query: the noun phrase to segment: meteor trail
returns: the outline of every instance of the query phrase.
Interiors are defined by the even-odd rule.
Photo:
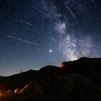
[[[32,26],[33,25],[25,21],[21,20],[20,21],[28,25]]]
[[[66,7],[73,16],[73,17],[77,18],[76,17],[73,13],[69,8],[67,5],[65,5]]]
[[[18,40],[31,44],[38,45],[38,44],[31,42],[18,38],[11,36],[4,34],[4,36],[11,38]]]
[[[49,38],[52,39],[53,41],[57,41],[53,38]]]
[[[50,18],[52,17],[49,16],[45,13],[39,9],[33,6],[33,8],[45,15],[49,17]]]

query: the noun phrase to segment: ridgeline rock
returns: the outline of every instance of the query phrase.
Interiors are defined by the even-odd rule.
[[[83,75],[88,78],[92,80],[93,82],[97,84],[97,83],[101,83],[100,78],[101,80],[101,72],[100,74],[101,70],[101,58],[96,58],[98,59],[93,58],[95,59],[91,58],[92,59],[88,58],[84,58],[86,57],[82,58],[81,58],[72,62],[71,61],[69,62],[63,62],[62,64],[62,68],[61,68],[54,73],[47,77],[48,78],[43,80],[43,84],[47,82],[51,82],[55,80],[58,76],[63,76],[64,74],[64,76],[68,74],[74,73]]]
[[[36,96],[40,95],[44,95],[43,90],[42,92],[42,87],[40,86],[42,86],[41,82],[43,81],[36,79],[38,80],[36,80],[33,82],[31,82],[27,84],[26,85],[21,91],[21,95],[24,96],[35,96],[38,95]]]
[[[39,70],[38,74],[40,77],[40,79],[44,79],[47,78],[47,77],[55,72],[61,68],[59,67],[49,65],[44,67],[43,67]]]

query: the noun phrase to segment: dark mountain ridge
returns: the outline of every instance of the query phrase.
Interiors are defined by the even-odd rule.
[[[64,75],[64,76],[68,74],[74,73],[83,75],[90,79],[94,79],[95,78],[94,82],[95,81],[98,81],[95,79],[99,78],[100,80],[101,74],[101,58],[88,58],[84,57],[79,59],[78,60],[66,62],[64,62],[61,64],[61,68],[53,74],[52,74],[49,76],[48,77],[49,81],[50,80],[57,78],[57,76],[61,76]]]
[[[57,101],[55,100],[62,101],[76,101],[74,100],[83,101],[91,101],[89,100],[96,101],[94,100],[100,101],[101,99],[101,58],[88,58],[84,57],[77,60],[67,62],[63,62],[61,65],[61,67],[49,66],[44,67],[37,71],[33,70],[29,70],[29,71],[17,74],[7,77],[1,77],[0,80],[0,89],[5,91],[9,89],[14,90],[15,88],[19,88],[22,90],[17,93],[14,93],[13,95],[5,97],[0,97],[4,100],[0,100],[1,101],[12,101],[16,99],[16,101]],[[17,95],[14,95],[15,94]]]
[[[14,90],[16,88],[22,89],[26,84],[37,79],[41,79],[42,80],[51,74],[61,68],[59,67],[57,67],[49,65],[50,66],[43,67],[39,70],[28,70],[30,71],[23,72],[9,76],[5,77],[2,77],[1,75],[0,80],[0,89],[1,91],[5,91],[10,89]]]

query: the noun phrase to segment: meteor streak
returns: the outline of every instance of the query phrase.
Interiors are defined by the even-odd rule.
[[[49,38],[52,39],[53,41],[57,41],[53,38]]]
[[[49,16],[45,13],[39,9],[33,6],[33,8],[45,15],[49,17],[50,18],[52,17]]]
[[[33,25],[25,21],[21,20],[20,21],[28,25],[32,26]]]
[[[38,45],[38,44],[31,42],[18,38],[11,36],[4,34],[4,36],[11,38],[18,40],[31,44]]]
[[[67,5],[65,5],[66,7],[73,16],[73,17],[77,18],[76,17],[73,13],[69,8]]]

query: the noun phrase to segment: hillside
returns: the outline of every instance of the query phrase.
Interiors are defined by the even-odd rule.
[[[2,77],[1,75],[0,80],[0,91],[6,91],[11,89],[12,90],[16,89],[17,88],[21,89],[28,83],[37,79],[41,79],[42,80],[51,74],[59,69],[59,67],[51,66],[47,66],[45,67],[40,68],[42,69],[35,71],[37,70],[31,70],[24,72],[20,72],[22,73],[12,75],[7,77]]]
[[[15,81],[11,81],[15,79],[15,78],[18,80],[16,86],[19,84],[19,87],[23,86],[21,90],[15,93],[9,94],[5,96],[1,96],[1,100],[0,101],[14,101],[12,100],[19,101],[57,101],[55,100],[62,101],[76,101],[74,100],[81,101],[91,101],[89,100],[96,101],[94,100],[99,101],[101,100],[101,58],[85,58],[85,57],[74,61],[64,62],[61,64],[61,68],[52,66],[47,66],[42,68],[38,71],[35,71],[31,70],[24,73],[17,74],[12,76],[0,79],[4,84],[5,82],[3,81],[9,82],[10,85],[9,86],[10,88],[15,87],[14,84]],[[24,77],[25,82],[21,82],[21,79],[22,81]],[[29,77],[27,78],[27,75]],[[31,79],[28,80],[28,79],[29,78]],[[11,87],[12,84],[13,86]],[[31,73],[32,71],[32,75]],[[26,83],[27,82],[29,83]],[[21,83],[23,84],[20,84]],[[24,84],[25,83],[27,84]]]

